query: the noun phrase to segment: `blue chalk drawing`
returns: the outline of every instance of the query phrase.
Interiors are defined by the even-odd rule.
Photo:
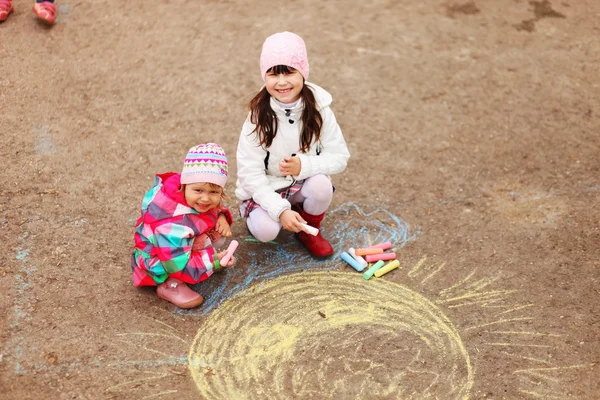
[[[380,242],[391,241],[397,250],[416,238],[419,230],[411,232],[409,225],[387,210],[374,206],[368,207],[374,211],[365,212],[363,207],[350,203],[329,212],[324,226],[323,231],[334,247],[335,253],[330,259],[320,260],[311,257],[290,232],[282,232],[275,244],[257,243],[240,240],[240,249],[243,256],[237,262],[245,268],[234,268],[195,286],[206,298],[205,304],[198,310],[178,310],[174,312],[194,316],[206,316],[226,299],[236,296],[244,289],[269,279],[290,273],[312,270],[334,270],[342,268],[350,268],[340,258],[340,254],[349,247],[363,247]],[[38,374],[50,376],[52,368],[44,363],[36,363],[30,359],[29,353],[36,350],[35,344],[28,342],[27,337],[19,333],[19,328],[32,321],[31,306],[31,282],[37,269],[30,261],[31,248],[26,242],[29,234],[25,231],[19,241],[21,246],[15,250],[15,258],[19,264],[12,291],[15,301],[9,316],[9,326],[12,333],[4,344],[0,353],[5,361],[13,362],[15,375]],[[102,368],[151,368],[181,366],[190,364],[187,355],[173,355],[153,360],[114,360],[110,361],[93,359],[86,362],[76,361],[63,362],[53,366],[64,372],[70,372]],[[67,216],[65,221],[72,226],[85,225],[88,221]],[[26,218],[29,223],[41,220],[40,215]]]
[[[220,274],[216,274],[206,281],[192,287],[205,297],[205,303],[198,309],[187,310],[175,309],[174,313],[192,316],[205,316],[227,299],[257,283],[286,274],[311,270],[335,270],[348,267],[346,263],[341,260],[340,255],[350,247],[359,248],[387,241],[391,241],[397,251],[418,236],[419,229],[411,233],[409,225],[391,212],[375,206],[373,211],[365,212],[362,207],[353,203],[347,203],[329,212],[322,228],[324,236],[330,240],[335,252],[330,258],[323,260],[313,258],[289,232],[282,231],[277,239],[280,245],[250,243],[242,241],[238,250],[238,256],[243,247],[250,250],[237,263],[244,263],[244,268],[235,267]]]
[[[74,227],[81,227],[88,224],[88,221],[84,218],[76,219],[76,220],[71,217],[71,216],[67,216],[65,217],[69,224]]]
[[[11,294],[14,299],[14,304],[9,315],[9,329],[16,330],[21,326],[29,323],[32,319],[30,312],[31,303],[30,292],[32,277],[37,268],[29,263],[29,249],[21,247],[18,249],[15,257],[20,263],[17,274],[15,274],[15,284]],[[24,348],[34,349],[32,346],[26,346],[26,341],[24,335],[18,334],[16,335],[11,335],[5,343],[2,353],[12,358],[15,366],[15,374],[19,375],[27,372],[22,363],[25,359]],[[28,237],[28,233],[26,231],[21,238],[21,242]]]
[[[46,154],[55,153],[55,152],[49,127],[45,125],[42,125],[34,128],[34,150],[39,154]]]
[[[71,6],[68,4],[64,4],[62,3],[58,5],[58,11],[56,17],[56,22],[59,23],[64,23],[68,22],[69,12],[70,14]]]

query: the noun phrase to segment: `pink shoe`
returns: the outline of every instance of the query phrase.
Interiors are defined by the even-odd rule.
[[[36,2],[33,7],[32,10],[37,17],[44,22],[51,25],[55,23],[55,19],[56,9],[53,3],[45,1],[47,2],[38,3]]]
[[[3,21],[7,19],[9,15],[13,10],[12,1],[10,0],[0,0],[0,21]]]
[[[173,278],[169,278],[157,287],[157,295],[161,298],[170,302],[180,308],[187,309],[196,307],[202,304],[204,300],[202,296],[190,289],[185,283]]]

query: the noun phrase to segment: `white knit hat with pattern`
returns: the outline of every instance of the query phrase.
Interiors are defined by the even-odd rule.
[[[227,181],[228,175],[228,161],[225,153],[223,149],[220,145],[213,143],[208,143],[195,146],[190,149],[185,159],[183,169],[181,173],[181,184],[202,183],[213,183],[218,185],[224,187]]]

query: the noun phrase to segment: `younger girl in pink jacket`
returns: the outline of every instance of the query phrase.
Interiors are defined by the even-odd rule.
[[[220,259],[225,255],[225,251],[217,254],[213,246],[222,244],[225,237],[231,237],[232,217],[230,211],[223,206],[224,188],[228,175],[228,163],[225,152],[218,144],[209,143],[196,146],[189,150],[181,174],[171,172],[157,175],[154,185],[143,198],[140,217],[136,224],[135,245],[132,256],[133,281],[135,286],[157,286],[157,295],[181,308],[192,308],[201,304],[204,298],[186,285],[200,282],[210,277],[216,269],[233,265],[235,261],[235,256],[225,265],[220,265]]]

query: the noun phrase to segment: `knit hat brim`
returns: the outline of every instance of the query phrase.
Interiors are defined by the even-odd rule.
[[[181,184],[207,183],[212,183],[224,187],[227,181],[227,177],[217,173],[197,172],[189,172],[184,175],[181,175]]]

